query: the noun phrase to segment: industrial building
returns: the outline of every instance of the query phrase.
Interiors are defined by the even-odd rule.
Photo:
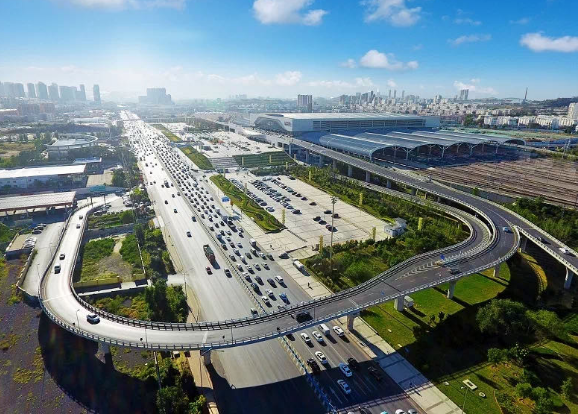
[[[58,187],[80,185],[85,181],[86,177],[85,173],[86,167],[85,163],[77,165],[52,166],[44,167],[37,167],[13,169],[6,169],[0,170],[0,189],[46,189],[46,187]]]
[[[439,128],[440,122],[439,117],[426,117],[414,115],[383,113],[376,114],[370,113],[268,113],[264,114],[251,114],[251,124],[258,128],[282,133],[294,136],[300,136],[306,133],[317,132],[378,131],[398,130],[425,129]]]

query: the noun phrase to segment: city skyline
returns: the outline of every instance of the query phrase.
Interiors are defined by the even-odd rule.
[[[26,84],[40,81],[61,84],[100,84],[103,100],[115,93],[136,99],[146,88],[163,87],[172,92],[174,99],[215,98],[238,94],[287,98],[300,94],[329,97],[372,90],[384,94],[390,89],[430,98],[439,95],[452,97],[469,88],[469,99],[523,97],[527,86],[529,90],[528,100],[578,95],[578,86],[568,68],[578,66],[578,34],[573,27],[572,17],[578,9],[578,5],[569,1],[531,0],[523,12],[516,4],[493,1],[465,5],[453,0],[442,3],[423,0],[373,0],[336,5],[326,0],[264,0],[218,3],[177,0],[149,1],[141,0],[32,0],[0,4],[2,15],[29,16],[32,28],[19,24],[18,19],[8,21],[0,29],[0,34],[13,40],[0,46],[0,52],[5,58],[0,65],[0,80]],[[67,29],[46,31],[40,22],[48,20]],[[32,40],[41,32],[44,40],[37,48]]]

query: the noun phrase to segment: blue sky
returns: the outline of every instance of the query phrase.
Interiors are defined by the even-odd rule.
[[[141,95],[146,87],[163,86],[176,98],[211,98],[243,93],[252,96],[293,97],[299,92],[328,97],[370,90],[385,92],[392,89],[426,97],[437,95],[452,96],[462,87],[469,87],[472,97],[522,97],[527,85],[531,99],[539,99],[578,95],[578,0],[487,0],[481,1],[445,0],[104,0],[1,0],[0,5],[0,39],[0,81],[38,82],[66,84],[99,83],[104,94],[119,91]]]

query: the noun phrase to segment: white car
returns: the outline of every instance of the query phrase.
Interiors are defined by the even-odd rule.
[[[345,335],[345,333],[341,327],[337,326],[333,326],[333,329],[337,336],[341,337]]]
[[[559,249],[562,253],[567,254],[569,254],[570,253],[569,249],[568,249],[564,247],[559,247]]]
[[[265,263],[262,263],[263,268],[268,269],[269,269],[269,265],[268,264],[264,262]]]
[[[301,333],[300,335],[303,341],[307,344],[311,344],[311,340],[309,336],[305,333]]]
[[[397,409],[395,412],[395,414],[406,414],[406,412],[405,411],[401,409]]]
[[[328,360],[327,359],[323,352],[319,351],[317,351],[316,350],[315,355],[319,361],[323,364],[328,364]]]
[[[351,377],[352,376],[352,372],[347,364],[342,362],[342,363],[339,364],[339,368],[343,374],[347,377]]]
[[[324,339],[320,333],[318,331],[314,330],[312,333],[313,337],[320,343],[324,343]]]
[[[348,395],[351,394],[351,389],[345,380],[339,379],[341,380],[337,380],[337,383],[344,393]],[[396,414],[398,414],[397,411]]]

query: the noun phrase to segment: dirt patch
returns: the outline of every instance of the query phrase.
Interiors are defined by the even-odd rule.
[[[97,265],[99,270],[99,274],[119,276],[123,282],[132,280],[132,266],[123,260],[120,251],[125,236],[121,236],[119,237],[115,237],[115,245],[113,249],[113,253],[109,256],[100,260]]]

